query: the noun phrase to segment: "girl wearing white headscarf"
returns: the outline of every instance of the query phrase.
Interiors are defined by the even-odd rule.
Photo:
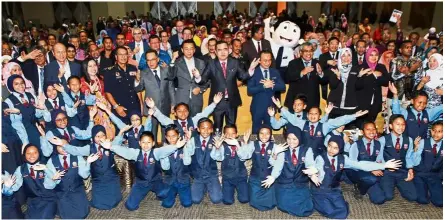
[[[416,88],[418,90],[424,90],[428,95],[428,99],[427,108],[432,108],[438,106],[440,106],[443,102],[443,57],[440,53],[435,53],[429,57],[428,62],[428,68],[422,72],[424,73],[420,77],[416,77],[416,81],[418,84]]]

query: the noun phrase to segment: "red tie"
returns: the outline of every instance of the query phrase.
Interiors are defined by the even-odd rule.
[[[293,149],[292,152],[292,162],[294,166],[297,165],[298,161],[298,160],[295,153],[296,153],[296,149]]]
[[[59,107],[56,100],[53,100],[54,108],[56,109],[60,108]]]
[[[258,50],[258,55],[261,51],[260,41],[257,42],[258,48],[257,47]]]
[[[334,172],[336,171],[335,166],[335,159],[333,159],[335,158],[331,159],[331,167]]]
[[[77,94],[75,97],[75,102],[77,102],[79,100],[79,96]]]
[[[135,137],[137,138],[138,132],[139,131],[138,128],[134,128]]]
[[[371,156],[370,150],[371,151],[370,149],[371,145],[370,141],[368,144],[367,142],[367,149],[366,149],[369,156]]]
[[[28,101],[25,99],[23,94],[18,95],[20,96],[22,102],[25,107],[28,107],[29,105]]]
[[[360,57],[359,60],[359,64],[360,66],[363,62],[363,57]]]
[[[68,167],[68,163],[66,159],[67,159],[67,156],[63,156],[63,160],[64,160],[63,164],[64,170],[68,170],[69,166]]]
[[[310,127],[310,136],[314,136],[314,125],[310,125],[311,129]]]
[[[206,147],[206,140],[202,140],[202,145],[201,146],[203,151],[205,151]]]
[[[396,141],[395,148],[397,152],[397,154],[400,150],[400,138],[397,138]]]
[[[222,62],[221,64],[224,76],[224,78],[227,78],[226,63],[227,62]]]
[[[434,155],[435,157],[437,153],[437,144],[434,144],[433,147],[432,151]]]
[[[231,157],[235,157],[236,153],[236,147],[237,149],[236,145],[231,145],[231,151],[232,149],[231,153]]]
[[[417,120],[419,126],[421,124],[421,120],[420,117],[421,113],[418,113],[417,116]]]
[[[184,128],[186,128],[186,122],[185,121],[181,121],[181,125],[184,131]]]
[[[144,158],[143,163],[144,161],[144,166],[147,166],[148,164],[148,162],[147,153],[144,153]]]
[[[102,147],[100,146],[98,147],[99,159],[102,159],[103,155],[102,151]]]
[[[65,130],[64,129],[64,134],[63,135],[65,140],[69,142],[70,141],[70,137],[67,131]]]
[[[31,167],[30,170],[30,177],[34,179],[35,179],[35,173],[33,167]]]
[[[265,148],[266,144],[262,144],[262,147],[260,153],[263,157],[265,155],[266,149]]]

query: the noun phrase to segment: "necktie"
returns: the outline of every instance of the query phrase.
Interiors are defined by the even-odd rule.
[[[64,170],[68,170],[69,166],[68,167],[68,163],[66,159],[67,159],[67,156],[63,156],[63,160],[64,160],[63,164]]]
[[[28,107],[29,105],[28,101],[25,99],[23,94],[18,95],[20,96],[22,102],[25,107]]]
[[[310,136],[314,136],[314,125],[310,125]]]
[[[331,53],[332,59],[335,59],[335,54],[337,53]]]
[[[231,145],[231,156],[232,158],[235,157],[236,153],[236,145]]]
[[[102,159],[103,155],[102,151],[102,147],[100,146],[98,147],[99,159]]]
[[[40,78],[40,83],[39,87],[41,91],[43,91],[44,77],[44,68],[39,68],[40,72],[39,70]]]
[[[370,141],[368,144],[367,142],[367,149],[366,149],[369,156],[371,156],[370,149],[371,145]]]
[[[77,95],[75,95],[75,101],[76,103],[79,99],[79,96]]]
[[[433,147],[432,151],[434,156],[436,157],[437,151],[437,144],[434,144]]]
[[[34,179],[35,179],[35,174],[34,169],[32,166],[30,169],[30,177]]]
[[[63,135],[65,140],[69,142],[70,141],[70,137],[67,131],[65,130],[64,129],[64,134]]]
[[[334,171],[336,171],[335,164],[335,160],[333,157],[331,160],[331,167],[332,171],[336,172]]]
[[[421,123],[421,118],[420,120],[421,113],[417,113],[417,121],[419,126]]]
[[[159,88],[160,86],[160,78],[157,73],[157,70],[153,70],[154,75],[158,85]]]
[[[182,130],[186,129],[186,122],[185,121],[181,121],[181,127],[184,129]]]
[[[266,151],[265,146],[267,145],[263,144],[262,143],[262,147],[260,153],[263,157],[264,156]]]
[[[257,41],[257,47],[258,45],[257,49],[258,55],[261,51],[260,41]]]
[[[395,148],[397,152],[397,154],[400,150],[400,138],[397,138],[396,141]]]
[[[296,156],[296,149],[293,149],[292,152],[292,162],[294,166],[297,165],[298,161],[297,157]]]
[[[147,167],[148,163],[147,153],[144,153],[144,158],[143,161],[145,167],[146,165]]]
[[[282,60],[284,48],[285,47],[281,46],[278,51],[276,59],[276,67],[279,68],[281,67]]]
[[[227,62],[221,62],[222,70],[223,70],[224,78],[227,78],[226,63]]]
[[[140,54],[141,50],[140,45],[139,43],[136,43],[136,47],[139,47],[139,51],[136,55],[136,58],[139,63],[141,57],[140,55],[141,53]]]
[[[138,128],[134,128],[135,137],[137,138],[137,137],[139,130]]]
[[[268,79],[269,78],[268,74],[268,70],[264,70],[264,78]]]
[[[201,146],[203,151],[205,151],[206,147],[206,140],[202,140],[202,142]]]
[[[311,62],[304,62],[306,68],[307,67],[308,67],[310,63]],[[310,73],[308,73],[307,76],[308,80],[310,76]]]
[[[54,108],[54,109],[58,109],[59,107],[57,103],[57,100],[53,100]]]
[[[363,57],[359,57],[359,64],[360,66],[363,62]]]

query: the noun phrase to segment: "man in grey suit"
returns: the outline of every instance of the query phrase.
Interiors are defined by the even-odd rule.
[[[138,92],[145,90],[145,98],[143,99],[151,98],[153,99],[158,109],[165,115],[170,115],[173,106],[175,102],[173,81],[168,80],[168,74],[169,70],[167,66],[158,66],[159,58],[157,53],[155,50],[149,49],[145,54],[146,59],[148,68],[136,74],[135,86],[135,90]],[[152,131],[155,136],[155,141],[157,141],[158,122],[156,118],[152,117]],[[148,115],[148,109],[146,105],[144,105],[144,115]],[[162,137],[164,137],[164,133],[162,128]]]
[[[193,40],[189,39],[184,41],[181,48],[184,55],[178,59],[174,56],[172,61],[170,65],[171,68],[169,72],[169,80],[177,80],[177,87],[175,90],[175,105],[179,103],[185,103],[189,105],[190,111],[190,117],[194,116],[202,111],[203,103],[203,94],[209,86],[209,82],[203,85],[198,85],[193,78],[193,70],[195,69],[202,73],[205,68],[205,62],[202,60],[194,57],[195,48]]]

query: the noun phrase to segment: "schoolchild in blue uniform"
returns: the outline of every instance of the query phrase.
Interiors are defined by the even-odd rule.
[[[6,171],[5,172],[1,177],[2,179],[2,218],[5,219],[23,219],[24,217],[19,203],[16,199],[14,195],[14,193],[11,189],[11,186],[15,184],[16,180],[16,177],[11,175]]]
[[[47,131],[54,129],[56,127],[54,121],[52,121],[52,112],[55,110],[61,110],[66,112],[69,117],[74,117],[77,113],[77,108],[80,102],[74,103],[66,92],[64,86],[57,84],[46,84],[44,88],[45,93],[47,98],[44,103],[45,110],[43,116],[45,123],[45,127]]]
[[[406,132],[410,138],[415,139],[420,136],[422,139],[426,139],[428,135],[428,124],[438,119],[441,115],[443,111],[443,105],[437,106],[431,109],[426,109],[427,104],[428,100],[428,96],[426,92],[422,91],[415,91],[412,101],[412,105],[409,106],[405,109],[401,106],[400,101],[395,97],[392,101],[392,106],[391,106],[393,114],[402,114],[406,121]],[[390,83],[389,86],[391,92],[397,97],[397,90],[393,83]]]
[[[351,146],[350,142],[350,138],[343,133],[344,129],[345,129],[345,125],[343,125],[333,130],[326,135],[324,141],[324,146],[327,146],[329,139],[334,136],[339,137],[343,143],[342,142],[343,149],[340,149],[340,153],[343,154],[348,155],[349,150]]]
[[[381,189],[380,180],[383,175],[383,171],[379,170],[368,172],[357,170],[350,169],[346,169],[345,172],[349,179],[355,184],[355,194],[356,198],[360,198],[362,194],[363,195],[368,194],[370,201],[375,204],[383,204],[386,198],[382,188]],[[364,161],[377,162],[377,156],[381,153],[380,150],[381,149],[380,142],[376,139],[377,135],[376,125],[372,122],[365,122],[363,125],[363,132],[364,136],[360,139],[351,145],[349,152],[349,158],[354,161]]]
[[[297,128],[288,128],[286,135],[286,141],[288,148],[279,154],[277,149],[272,150],[276,156],[276,160],[274,163],[274,169],[278,170],[279,176],[274,182],[276,194],[277,208],[282,211],[295,216],[304,217],[310,216],[313,212],[313,204],[309,187],[309,178],[305,170],[309,168],[315,169],[315,162],[313,153],[311,148],[304,145],[300,145],[301,135],[301,131]]]
[[[218,205],[222,200],[222,194],[220,182],[218,176],[217,162],[215,157],[216,155],[216,150],[214,146],[211,142],[213,141],[213,123],[206,118],[202,118],[198,123],[198,130],[199,135],[196,135],[190,139],[187,145],[184,149],[188,155],[190,155],[192,159],[190,167],[192,176],[194,180],[191,187],[192,199],[192,203],[200,204],[206,192],[208,192],[211,202]]]
[[[25,163],[18,167],[14,173],[14,177],[16,178],[15,184],[11,186],[11,191],[16,191],[23,186],[27,197],[27,211],[25,217],[28,219],[54,219],[57,211],[57,199],[54,190],[45,188],[45,179],[48,174],[48,170],[46,169],[45,165],[41,164],[39,151],[37,147],[31,143],[25,146],[23,153]]]
[[[271,138],[272,138],[272,129],[266,125],[262,125],[259,131],[258,140],[247,142],[249,143],[244,143],[242,147],[238,149],[237,154],[241,160],[245,160],[252,159],[252,166],[249,181],[249,205],[256,209],[262,211],[272,210],[276,206],[275,185],[270,184],[268,187],[263,187],[264,182],[272,178],[276,179],[279,175],[278,171],[273,167],[272,153],[275,145]]]
[[[357,118],[368,113],[368,111],[359,111],[354,114],[338,117],[334,119],[330,119],[323,123],[320,122],[321,110],[317,107],[313,107],[309,109],[308,114],[308,120],[303,120],[290,113],[286,108],[281,108],[280,102],[274,102],[278,107],[282,109],[281,114],[288,122],[297,127],[303,131],[303,144],[309,144],[313,151],[315,157],[326,151],[326,147],[324,145],[324,138],[326,134],[339,127],[349,123],[353,121]],[[326,109],[328,113],[332,110],[333,106],[331,103]]]
[[[4,156],[2,156],[2,171],[8,171],[9,173],[13,173],[18,165],[19,167],[23,163],[22,156],[22,143],[18,135],[17,129],[25,129],[21,120],[16,120],[12,125],[9,114],[20,114],[20,110],[14,108],[10,109],[6,103],[2,101],[2,116],[1,131],[2,139],[1,137],[2,147],[2,151]],[[6,148],[4,152],[4,147]]]
[[[67,83],[69,90],[67,93],[70,99],[73,103],[77,103],[79,100],[79,104],[77,104],[77,114],[72,117],[69,117],[69,121],[70,125],[74,126],[82,130],[84,130],[88,127],[89,123],[88,124],[89,118],[89,111],[87,106],[95,105],[96,101],[94,95],[90,94],[85,94],[80,91],[81,86],[80,78],[74,75],[69,77]]]
[[[64,150],[71,155],[76,156],[87,156],[91,154],[98,154],[100,158],[91,164],[90,171],[92,179],[92,199],[90,203],[92,207],[102,210],[110,210],[118,205],[118,204],[122,199],[120,184],[120,178],[117,172],[114,157],[114,153],[107,149],[104,149],[100,143],[106,140],[106,133],[105,128],[101,125],[95,125],[92,129],[93,142],[82,147],[78,147],[62,143],[61,139],[51,141],[56,145],[62,145]],[[114,143],[118,143],[122,141],[122,134],[125,129],[121,129],[120,133],[115,139]]]
[[[349,210],[349,205],[344,199],[340,185],[341,177],[344,169],[356,169],[370,172],[373,170],[384,170],[385,168],[398,169],[401,165],[401,161],[390,160],[385,163],[379,163],[364,161],[359,162],[351,160],[346,156],[339,154],[340,144],[335,141],[336,137],[332,137],[328,144],[326,152],[316,157],[315,164],[318,173],[310,177],[314,184],[311,189],[314,208],[322,215],[329,218],[342,219],[348,218]]]
[[[433,123],[431,130],[431,137],[427,139],[421,139],[417,149],[414,149],[414,159],[415,163],[414,170],[416,174],[414,178],[414,184],[416,188],[417,196],[417,202],[423,204],[427,204],[431,201],[432,204],[438,207],[443,207],[443,184],[442,186],[443,178],[443,121],[437,121]]]
[[[25,92],[25,84],[24,80],[21,76],[17,75],[13,75],[8,78],[7,82],[7,86],[11,94],[4,102],[7,104],[8,108],[15,108],[20,110],[20,114],[10,114],[10,119],[12,126],[16,129],[17,133],[21,140],[23,145],[30,143],[34,144],[40,149],[39,133],[36,124],[39,118],[43,117],[44,110],[42,110],[35,107],[39,104],[37,98],[30,93]],[[17,122],[22,122],[23,126],[22,126]]]
[[[132,187],[131,191],[125,204],[126,208],[131,211],[137,210],[141,201],[145,198],[149,191],[154,191],[159,199],[164,199],[167,195],[168,191],[168,187],[162,180],[160,159],[167,157],[180,148],[184,146],[186,142],[182,139],[178,141],[176,145],[166,145],[160,148],[152,149],[154,145],[154,137],[152,133],[148,131],[142,133],[139,142],[141,149],[135,149],[124,147],[120,145],[113,145],[109,142],[102,142],[101,145],[103,148],[108,149],[128,160],[135,161],[135,170],[136,180]]]
[[[161,166],[163,170],[164,176],[164,181],[169,187],[167,196],[162,202],[162,206],[166,208],[171,208],[175,203],[176,195],[179,195],[180,202],[183,207],[190,207],[192,204],[191,190],[190,173],[191,156],[185,151],[182,148],[177,150],[167,157],[160,159]],[[167,144],[176,145],[180,137],[179,127],[173,124],[174,125],[168,125],[165,130],[165,136]],[[186,133],[189,137],[191,135],[191,131],[186,131]]]
[[[417,193],[413,181],[414,175],[414,171],[413,169],[415,161],[413,159],[413,140],[405,133],[406,127],[406,122],[402,114],[392,114],[389,120],[389,126],[392,132],[379,138],[380,145],[381,147],[379,155],[377,157],[377,162],[382,162],[394,159],[403,161],[403,165],[398,171],[386,170],[383,172],[383,176],[380,181],[381,187],[384,192],[386,201],[391,201],[394,197],[394,188],[397,187],[402,197],[410,201],[416,201],[417,197]]]
[[[184,103],[178,103],[174,108],[174,114],[177,119],[173,120],[166,116],[160,111],[158,111],[153,100],[154,99],[146,99],[146,103],[149,108],[154,110],[153,116],[160,122],[162,126],[166,126],[170,124],[175,124],[178,126],[181,136],[184,136],[184,131],[192,129],[194,130],[196,126],[198,121],[202,118],[207,117],[212,113],[216,106],[222,99],[222,93],[219,93],[214,96],[212,103],[205,108],[202,112],[197,114],[191,118],[189,116],[189,108],[188,104]]]
[[[245,203],[249,202],[249,197],[247,177],[247,170],[245,165],[245,161],[240,159],[237,152],[241,145],[237,140],[238,134],[236,125],[227,124],[223,129],[224,133],[224,138],[216,138],[215,141],[216,155],[215,157],[217,161],[222,161],[221,165],[222,179],[222,184],[223,204],[230,205],[234,203],[234,194],[236,188],[238,201],[241,203]],[[244,136],[245,143],[248,143],[250,134],[249,135],[249,130]]]

